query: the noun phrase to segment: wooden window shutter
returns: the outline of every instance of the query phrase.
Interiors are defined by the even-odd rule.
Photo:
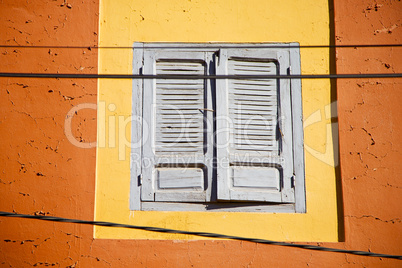
[[[218,200],[261,201],[265,202],[294,203],[293,173],[292,120],[290,82],[286,79],[259,79],[220,79],[216,80],[217,90],[217,159],[218,164],[217,173]],[[269,75],[286,74],[289,67],[289,52],[278,49],[234,49],[229,48],[220,50],[215,72],[219,75]]]
[[[141,199],[143,201],[180,202],[205,202],[209,197],[208,190],[208,178],[212,178],[212,130],[207,121],[212,121],[212,115],[207,111],[211,109],[211,88],[207,80],[201,79],[143,79],[143,135],[144,140],[143,149]],[[209,65],[206,53],[194,51],[190,52],[180,51],[149,49],[144,51],[143,66],[143,74],[150,75],[207,75]]]

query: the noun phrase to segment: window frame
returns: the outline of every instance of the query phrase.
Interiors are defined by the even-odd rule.
[[[294,203],[270,203],[265,202],[261,203],[257,202],[205,203],[201,204],[169,202],[158,202],[154,201],[146,202],[141,200],[141,182],[142,178],[141,165],[141,161],[135,161],[142,158],[144,153],[142,146],[132,148],[130,163],[131,173],[130,206],[130,210],[184,211],[230,211],[253,212],[271,212],[302,213],[306,212],[303,138],[302,109],[301,83],[300,79],[290,79],[289,83],[290,91],[292,122],[292,144],[294,179]],[[252,49],[277,50],[284,51],[289,54],[289,69],[287,74],[292,74],[296,75],[301,73],[300,66],[300,51],[298,43],[263,43],[243,44],[207,43],[134,43],[133,50],[133,74],[140,74],[144,63],[144,51],[162,49],[172,52],[182,50],[210,53],[219,53],[219,49]],[[143,136],[142,119],[143,113],[144,81],[141,79],[133,79],[132,109],[133,113],[132,134],[132,141],[140,141]],[[216,179],[213,175],[209,180]]]

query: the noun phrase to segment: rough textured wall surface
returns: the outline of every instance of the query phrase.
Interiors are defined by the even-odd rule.
[[[401,201],[402,191],[400,165],[402,157],[402,140],[400,136],[402,129],[402,105],[402,78],[394,79],[358,79],[338,80],[338,108],[340,143],[341,175],[342,176],[345,224],[345,245],[350,248],[360,248],[375,252],[402,253],[402,206]],[[335,17],[336,43],[340,45],[367,44],[402,44],[402,19],[401,15],[402,1],[336,1]],[[402,73],[402,47],[376,47],[374,48],[346,48],[337,50],[337,73]],[[354,263],[367,265],[369,263],[358,258],[349,258]]]
[[[22,213],[78,218],[88,220],[93,219],[95,179],[95,149],[82,149],[74,146],[65,138],[64,127],[66,114],[74,106],[83,103],[96,103],[96,81],[76,79],[38,79],[0,78],[0,160],[0,210]],[[398,198],[401,194],[399,164],[401,157],[401,108],[402,95],[400,79],[351,79],[337,81],[340,141],[341,176],[345,221],[345,242],[320,244],[326,246],[398,254],[402,252],[401,206]],[[314,266],[318,267],[355,266],[375,266],[396,267],[401,265],[400,261],[303,250],[233,241],[158,241],[136,240],[93,240],[92,227],[62,223],[53,223],[21,219],[0,218],[0,267],[48,266],[65,267],[122,267],[133,266],[158,267],[253,266]],[[9,1],[0,1],[0,45],[93,46],[97,43],[98,1]],[[401,20],[398,10],[402,10],[401,1],[342,1],[335,2],[335,36],[337,44],[401,43]],[[0,48],[0,72],[97,73],[97,50],[84,49],[53,48]],[[401,72],[401,48],[336,49],[337,69],[338,73]],[[96,111],[87,108],[74,115],[72,126],[74,136],[82,143],[96,140]]]
[[[96,103],[97,80],[64,79],[40,79],[0,78],[0,152],[1,165],[0,182],[0,210],[41,215],[61,215],[67,217],[93,219],[95,164],[95,149],[81,149],[74,146],[68,141],[64,133],[64,123],[67,112],[74,106],[81,103]],[[11,1],[0,1],[0,44],[18,46],[55,46],[48,48],[0,48],[0,72],[63,73],[97,73],[97,51],[85,47],[97,45],[98,1]],[[33,221],[16,221],[0,218],[0,265],[15,267],[49,265],[66,266],[75,264],[78,259],[89,260],[88,251],[80,248],[89,248],[89,241],[85,246],[80,237],[91,237],[92,227],[45,224]],[[83,142],[96,141],[96,111],[88,109],[79,111],[72,121],[73,135]],[[57,48],[57,46],[83,46],[84,48],[76,49]]]

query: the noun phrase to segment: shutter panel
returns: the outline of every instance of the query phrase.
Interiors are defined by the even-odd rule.
[[[271,202],[294,202],[294,195],[291,183],[293,171],[292,136],[292,123],[289,81],[284,79],[226,79],[217,81],[217,111],[218,147],[217,151],[218,163],[229,163],[225,166],[218,165],[218,199],[224,200],[264,201]],[[265,75],[286,74],[289,66],[289,52],[272,49],[247,50],[231,49],[221,49],[216,69],[218,75]]]
[[[133,117],[131,128],[131,144],[130,167],[131,171],[130,192],[130,210],[141,210],[141,187],[139,183],[139,177],[142,172],[141,170],[142,150],[142,126],[143,98],[143,81],[140,79],[133,79],[132,106],[132,119]],[[134,43],[133,50],[133,74],[140,74],[143,67],[143,44],[139,43]]]
[[[210,107],[210,87],[204,79],[185,80],[181,79],[158,79],[144,80],[144,100],[143,117],[149,127],[143,129],[143,137],[149,136],[149,140],[144,143],[143,150],[144,159],[142,168],[143,172],[143,183],[141,191],[141,200],[146,201],[195,202],[205,202],[207,198],[207,180],[212,172],[207,156],[212,153],[212,150],[207,150],[208,144],[212,142],[208,135],[205,122],[212,116],[205,112]],[[205,53],[199,52],[175,52],[151,50],[144,52],[144,74],[163,75],[205,75],[208,67]]]

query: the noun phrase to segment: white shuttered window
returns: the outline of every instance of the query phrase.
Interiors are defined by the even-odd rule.
[[[303,137],[301,110],[301,85],[297,80],[256,77],[251,76],[300,74],[299,49],[293,44],[281,44],[285,48],[275,48],[275,45],[242,45],[238,46],[227,44],[151,44],[135,43],[134,48],[133,74],[156,75],[154,79],[133,79],[133,114],[132,139],[136,146],[132,146],[130,209],[135,210],[252,211],[305,212]],[[234,76],[225,79],[187,78],[177,76],[225,75]],[[248,79],[237,79],[239,75],[250,75]]]

